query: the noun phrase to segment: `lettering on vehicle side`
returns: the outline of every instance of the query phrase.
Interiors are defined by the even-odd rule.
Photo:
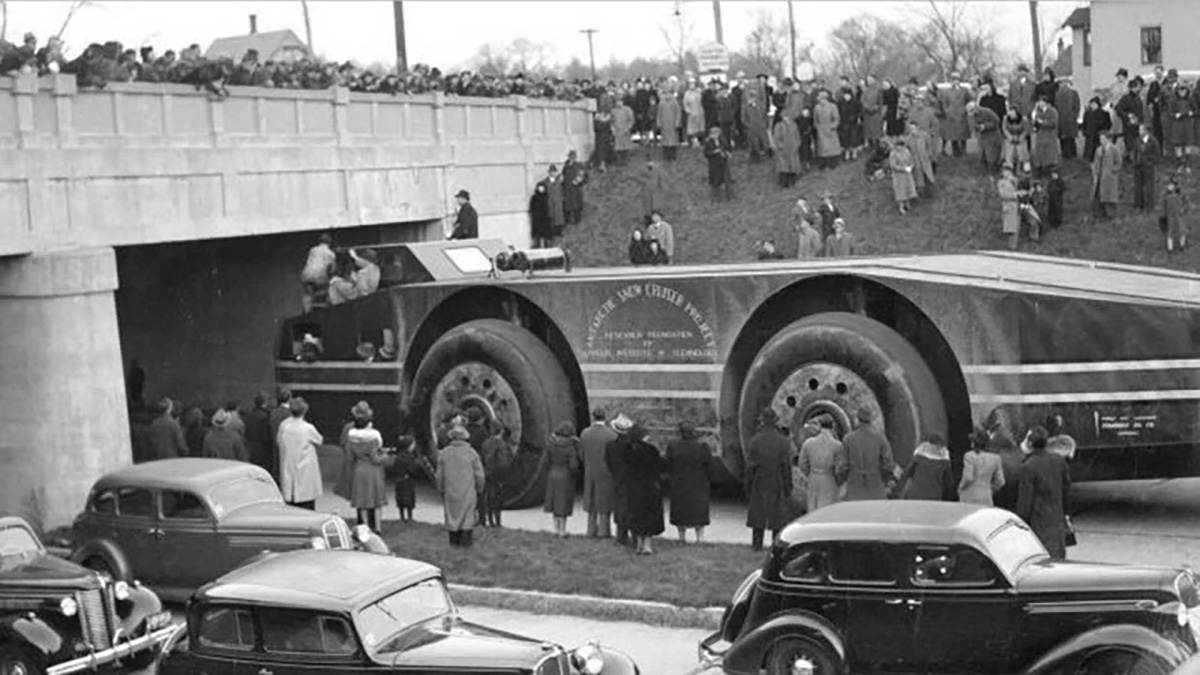
[[[597,307],[588,323],[584,353],[587,360],[597,362],[613,361],[651,363],[685,363],[712,362],[717,359],[717,346],[714,332],[703,310],[677,289],[654,282],[639,282],[620,287]]]

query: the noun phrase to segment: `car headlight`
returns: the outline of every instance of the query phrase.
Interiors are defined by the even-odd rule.
[[[366,525],[361,524],[355,526],[353,529],[354,538],[361,544],[366,544],[371,538],[371,529]]]
[[[59,602],[59,609],[64,616],[70,617],[75,615],[78,610],[78,605],[74,598],[70,597],[63,597]]]
[[[327,549],[328,547],[327,543],[322,536],[313,536],[310,540],[311,547],[314,549]]]
[[[576,649],[572,655],[575,667],[584,675],[599,675],[603,670],[605,663],[603,655],[598,645],[594,643],[589,643]]]
[[[127,601],[130,596],[130,588],[128,583],[124,581],[119,581],[114,584],[113,588],[115,599],[122,601]]]

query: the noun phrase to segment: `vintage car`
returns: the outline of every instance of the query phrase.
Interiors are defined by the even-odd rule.
[[[397,672],[426,675],[453,673],[460,675],[522,674],[535,675],[634,675],[640,671],[625,654],[591,642],[570,651],[558,645],[480,626],[460,619],[439,569],[428,564],[401,558],[349,551],[297,551],[267,556],[230,573],[197,591],[187,604],[187,624],[165,645],[159,667],[160,675],[191,674],[221,675],[239,673]]]
[[[342,518],[284,504],[279,489],[267,471],[243,462],[213,459],[187,458],[148,462],[121,469],[101,477],[92,488],[84,510],[74,521],[72,560],[90,568],[106,572],[118,579],[138,578],[168,600],[182,601],[199,587],[265,551],[282,551],[301,548],[350,549],[356,545],[349,527]]]
[[[1190,611],[1199,604],[1191,571],[1053,560],[1025,522],[1006,510],[959,503],[859,501],[832,505],[800,518],[784,529],[763,566],[740,585],[725,613],[720,630],[700,643],[700,659],[707,665],[719,665],[729,674],[842,673],[849,671],[947,673],[1137,673],[1165,675],[1197,651]]]
[[[46,674],[63,675],[117,664],[132,665],[148,664],[156,658],[161,645],[176,631],[169,612],[164,611],[156,594],[134,582],[118,581],[48,553],[31,527],[19,517],[0,517],[0,675]]]

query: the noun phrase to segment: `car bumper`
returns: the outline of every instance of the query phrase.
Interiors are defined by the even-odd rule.
[[[173,624],[137,638],[122,642],[112,647],[99,651],[49,667],[46,671],[46,675],[65,675],[99,668],[123,659],[132,657],[148,650],[157,649],[178,629]]]
[[[700,642],[698,649],[698,656],[700,664],[703,669],[722,667],[724,662],[724,657],[731,645],[729,642],[723,639],[721,632],[715,632]]]

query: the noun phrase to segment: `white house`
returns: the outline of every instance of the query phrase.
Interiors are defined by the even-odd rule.
[[[1118,68],[1127,68],[1130,77],[1151,73],[1156,65],[1186,71],[1200,71],[1200,0],[1091,0],[1090,7],[1077,8],[1063,25],[1072,30],[1072,76],[1078,90],[1087,99],[1094,91],[1111,86]]]

